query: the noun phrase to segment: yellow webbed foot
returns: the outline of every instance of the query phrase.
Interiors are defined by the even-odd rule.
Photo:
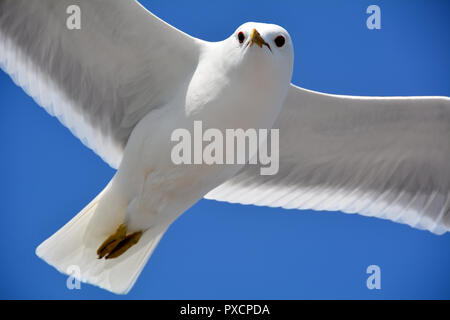
[[[104,257],[107,259],[117,258],[129,249],[129,248],[138,243],[139,240],[142,235],[142,231],[137,232],[127,235],[127,229],[125,225],[121,224],[118,228],[115,233],[109,236],[100,246],[97,251],[98,258],[100,259]]]

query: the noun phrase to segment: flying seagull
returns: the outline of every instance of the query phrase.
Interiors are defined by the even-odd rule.
[[[128,293],[166,230],[177,217],[202,198],[245,204],[274,207],[339,211],[389,219],[441,235],[450,229],[450,99],[446,97],[357,97],[325,94],[304,89],[291,84],[294,57],[293,44],[287,31],[276,25],[247,22],[221,42],[207,42],[189,36],[156,17],[134,0],[0,0],[0,64],[2,69],[46,110],[58,119],[117,172],[102,192],[70,221],[37,248],[36,254],[64,274],[74,265],[79,267],[81,280],[120,294]],[[279,128],[279,172],[274,175],[261,175],[258,165],[245,164],[225,165],[213,164],[176,165],[171,159],[171,133],[178,128],[192,128],[194,121],[201,121],[205,127],[223,130],[230,128]],[[67,27],[67,7],[77,4],[81,13],[81,29],[73,30]]]

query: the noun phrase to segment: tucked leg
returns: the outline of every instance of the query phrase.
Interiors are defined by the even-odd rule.
[[[115,233],[109,236],[100,246],[97,251],[98,258],[100,259],[104,257],[107,259],[117,258],[128,250],[129,248],[138,243],[139,240],[142,235],[142,231],[135,232],[131,234],[127,235],[127,229],[126,225],[122,224],[118,228]]]

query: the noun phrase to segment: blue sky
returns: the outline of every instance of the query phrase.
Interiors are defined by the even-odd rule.
[[[293,211],[237,205],[201,200],[175,222],[166,234],[129,295],[118,296],[83,283],[80,290],[67,290],[66,278],[34,255],[35,247],[73,217],[107,184],[115,172],[51,117],[0,71],[0,205],[2,230],[0,234],[0,298],[49,299],[317,299],[359,299],[450,298],[450,234],[440,236],[383,220],[332,212]],[[225,39],[241,24],[247,21],[275,23],[285,27],[293,38],[295,49],[294,83],[303,87],[330,93],[361,95],[450,95],[450,41],[449,1],[355,1],[140,1],[149,9],[167,22],[196,37],[212,41]],[[382,30],[366,29],[366,9],[372,3],[381,7]],[[381,266],[381,290],[368,290],[366,286],[366,267],[372,264]]]

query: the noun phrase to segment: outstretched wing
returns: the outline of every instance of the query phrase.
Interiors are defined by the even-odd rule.
[[[279,172],[273,176],[262,176],[257,166],[247,165],[233,178],[210,192],[205,198],[236,203],[288,208],[340,211],[388,219],[440,234],[450,230],[450,99],[443,97],[380,98],[341,96],[324,94],[291,86],[284,106],[274,128],[279,128],[280,140],[280,153]]]
[[[55,116],[65,125],[86,145],[92,149],[113,167],[117,168],[121,160],[124,147],[134,126],[148,112],[163,105],[192,74],[196,66],[201,42],[177,30],[156,17],[134,0],[0,0],[0,66],[7,73],[32,97],[51,114]],[[67,22],[76,22],[77,9],[74,5],[80,9],[80,29],[69,29]]]

